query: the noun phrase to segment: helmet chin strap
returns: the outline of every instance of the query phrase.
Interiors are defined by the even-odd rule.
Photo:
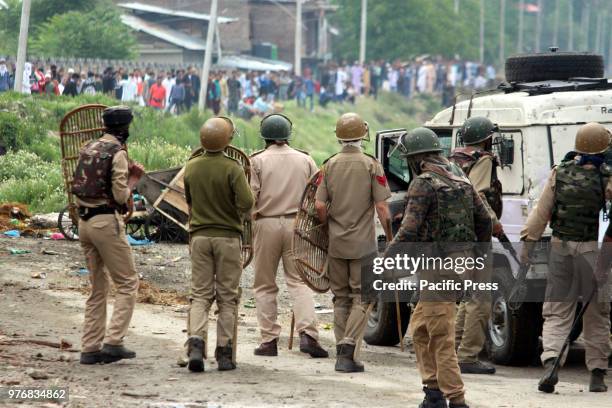
[[[409,167],[415,175],[419,175],[422,173],[421,168],[421,161],[414,160],[414,158],[407,158],[407,163]]]

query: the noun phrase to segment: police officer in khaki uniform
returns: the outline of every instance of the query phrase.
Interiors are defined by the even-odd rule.
[[[294,219],[299,207],[301,198],[308,181],[318,170],[314,161],[307,153],[291,148],[288,143],[292,128],[292,122],[282,114],[270,114],[261,121],[260,132],[266,144],[265,149],[251,156],[251,187],[255,196],[254,223],[254,295],[263,343],[254,350],[255,355],[266,356],[277,356],[281,327],[277,322],[277,301],[278,287],[276,283],[276,274],[281,258],[287,286],[294,303],[295,324],[300,337],[300,351],[316,358],[328,358],[328,353],[318,344],[318,333],[315,315],[313,294],[303,281],[296,268],[292,252],[292,240]]]
[[[450,157],[451,161],[458,165],[468,177],[475,189],[480,195],[484,204],[488,211],[493,225],[493,236],[499,237],[503,235],[503,228],[499,219],[502,214],[502,187],[497,175],[498,162],[492,151],[492,137],[500,129],[486,117],[473,117],[466,120],[460,131],[461,136],[464,146],[454,150]],[[478,356],[484,346],[486,338],[485,332],[491,312],[491,299],[486,296],[482,296],[477,299],[471,298],[460,303],[457,314],[456,329],[456,345],[459,364],[462,373],[477,374],[494,374],[496,370],[492,365],[479,361]]]
[[[547,298],[543,305],[543,351],[541,357],[545,372],[537,387],[541,392],[553,393],[558,380],[558,371],[553,365],[569,332],[574,319],[578,297],[588,298],[593,289],[594,268],[597,260],[599,219],[600,210],[605,207],[605,199],[610,199],[612,192],[609,182],[610,170],[604,163],[604,155],[609,148],[610,132],[599,123],[589,123],[579,128],[575,141],[575,148],[551,173],[536,206],[529,215],[520,237],[525,243],[521,256],[526,263],[535,241],[539,240],[549,222],[552,230],[551,246],[546,294]],[[585,355],[587,367],[591,373],[589,392],[604,392],[608,390],[604,380],[607,370],[610,351],[610,310],[609,295],[604,284],[607,280],[609,267],[595,275],[598,291],[583,316],[583,333],[585,340]],[[565,360],[565,354],[561,360],[561,366]]]
[[[445,259],[454,257],[475,258],[470,243],[491,241],[491,219],[480,197],[459,169],[440,154],[442,149],[436,134],[428,128],[417,128],[402,136],[399,142],[400,151],[405,155],[414,177],[406,194],[406,207],[401,226],[386,252],[386,256],[402,250],[402,243],[432,242],[431,247],[422,249]],[[425,288],[420,291],[419,301],[411,316],[410,328],[425,394],[425,398],[419,408],[437,408],[446,407],[446,399],[450,400],[450,408],[466,408],[463,384],[455,350],[454,331],[456,306],[455,301],[457,294],[452,291],[435,291]],[[441,282],[461,279],[454,271],[432,270],[421,270],[419,274],[419,280]],[[445,248],[442,252],[436,248]]]
[[[328,275],[332,292],[334,296],[334,333],[336,338],[337,358],[335,370],[342,372],[364,372],[364,365],[354,360],[356,346],[362,338],[367,319],[366,310],[361,301],[361,258],[376,253],[377,247],[375,232],[374,209],[385,230],[388,242],[392,237],[389,210],[386,201],[391,195],[383,169],[374,157],[364,153],[361,146],[362,140],[368,137],[369,130],[367,124],[356,113],[347,113],[340,117],[336,125],[336,136],[342,147],[341,152],[328,159],[324,164],[322,171],[322,179],[316,194],[316,209],[320,221],[328,226],[329,236],[328,261]]]
[[[241,250],[241,236],[244,220],[253,206],[254,202],[243,167],[235,160],[226,155],[223,151],[230,143],[235,132],[235,127],[230,118],[219,117],[206,120],[200,131],[200,139],[204,152],[191,158],[185,168],[184,182],[186,199],[189,206],[190,249],[192,264],[191,300],[189,316],[187,349],[189,371],[203,372],[208,329],[209,311],[215,300],[218,308],[215,357],[220,371],[236,369],[236,365],[232,359],[234,342],[233,331],[239,298],[239,284],[242,271]]]
[[[138,287],[138,279],[130,247],[127,240],[122,214],[126,214],[132,191],[145,171],[141,165],[129,161],[125,145],[129,134],[129,126],[133,118],[131,109],[122,105],[104,109],[103,119],[106,130],[102,137],[86,145],[81,150],[71,189],[79,208],[79,237],[90,271],[91,293],[86,303],[84,329],[82,340],[81,364],[109,363],[123,359],[135,358],[136,354],[123,346],[123,338],[127,333],[135,305]],[[107,328],[106,322],[107,299],[109,292],[109,275],[116,288],[113,315]]]

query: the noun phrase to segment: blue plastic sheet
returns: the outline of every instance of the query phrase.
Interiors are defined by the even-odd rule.
[[[17,230],[11,230],[4,232],[3,235],[12,238],[18,238],[21,236],[19,231]]]
[[[143,246],[150,245],[153,243],[152,242],[145,238],[146,239],[140,240],[134,239],[132,236],[128,235],[127,237],[128,241],[131,246]]]

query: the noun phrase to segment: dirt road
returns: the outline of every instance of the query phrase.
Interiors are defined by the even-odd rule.
[[[341,407],[416,407],[422,398],[414,356],[409,350],[403,353],[397,348],[364,346],[361,356],[367,367],[364,374],[338,374],[333,371],[333,359],[315,360],[301,354],[297,349],[287,351],[290,302],[281,284],[280,317],[284,327],[279,358],[255,357],[252,351],[260,339],[251,299],[252,269],[245,271],[241,284],[244,291],[240,311],[238,369],[232,372],[218,372],[213,358],[207,360],[205,374],[193,374],[175,364],[185,340],[185,305],[168,305],[138,304],[126,344],[137,351],[138,359],[109,365],[81,366],[78,362],[78,353],[30,343],[24,340],[67,341],[78,351],[87,280],[87,275],[79,275],[78,270],[85,266],[78,244],[45,240],[0,238],[0,386],[70,386],[70,407]],[[495,376],[464,376],[470,407],[612,407],[612,393],[596,394],[587,392],[588,372],[579,361],[580,353],[574,349],[575,362],[563,370],[557,394],[545,395],[537,392],[536,383],[542,369],[533,367],[499,367]],[[146,282],[153,282],[162,289],[186,293],[190,270],[186,247],[177,245],[154,245],[135,249],[137,267]],[[332,314],[319,313],[322,343],[329,350],[333,350]],[[320,311],[331,308],[331,298],[329,294],[316,296]],[[49,379],[34,380],[30,375],[35,368]],[[22,255],[8,255],[10,248],[32,251]],[[210,339],[215,339],[215,325],[212,321]],[[42,273],[47,274],[43,280],[32,276]]]

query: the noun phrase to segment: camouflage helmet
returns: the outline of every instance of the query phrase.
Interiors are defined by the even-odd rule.
[[[213,152],[223,151],[231,142],[235,133],[235,126],[232,120],[226,117],[215,117],[207,120],[200,129],[200,141],[202,146],[206,151]]]
[[[102,114],[102,118],[104,123],[104,127],[111,128],[123,127],[128,125],[133,121],[133,116],[131,108],[127,106],[113,106],[105,109]]]
[[[430,129],[423,127],[418,127],[401,136],[399,142],[402,153],[405,157],[410,157],[418,154],[427,153],[442,152],[441,144],[436,134]]]
[[[610,131],[599,123],[591,122],[580,127],[577,132],[575,140],[575,152],[585,154],[598,154],[603,153],[609,148],[610,140]]]
[[[487,140],[492,137],[493,134],[499,130],[498,126],[486,117],[471,117],[466,120],[460,130],[460,135],[464,145],[472,145],[480,143]]]
[[[260,133],[262,138],[266,140],[288,140],[292,131],[292,122],[287,116],[277,113],[272,113],[263,118],[260,124]]]
[[[369,126],[357,113],[345,113],[337,120],[335,133],[338,139],[342,141],[355,141],[367,138],[369,133]]]

